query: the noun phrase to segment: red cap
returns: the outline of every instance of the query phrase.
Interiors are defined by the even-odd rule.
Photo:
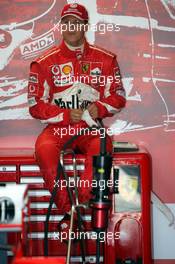
[[[76,3],[71,3],[73,4],[69,4],[65,5],[61,13],[61,19],[66,16],[71,15],[78,18],[78,19],[83,20],[88,20],[89,16],[88,18],[88,12],[84,6]]]

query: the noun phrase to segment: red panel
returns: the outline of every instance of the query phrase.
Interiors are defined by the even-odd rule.
[[[58,257],[44,257],[46,258],[42,257],[34,257],[26,258],[28,257],[23,257],[21,258],[17,258],[11,263],[14,264],[41,264],[39,263],[46,264],[65,264],[66,262],[65,258],[61,257],[60,258]]]
[[[124,153],[120,153],[114,154],[113,164],[119,166],[139,166],[140,170],[141,190],[140,189],[141,199],[141,212],[134,211],[132,212],[126,210],[123,212],[117,212],[118,207],[117,200],[115,206],[114,195],[113,198],[113,211],[111,215],[109,223],[108,232],[113,234],[113,239],[109,238],[107,240],[105,251],[105,264],[109,263],[113,264],[117,264],[127,259],[131,259],[135,261],[141,261],[141,258],[143,264],[152,264],[151,255],[151,238],[150,215],[150,203],[151,181],[151,162],[149,154],[145,150],[141,150],[137,152]]]
[[[105,264],[109,263],[116,264],[116,259],[125,259],[129,257],[133,258],[135,260],[140,257],[143,258],[143,264],[151,264],[151,249],[150,226],[150,211],[151,169],[151,162],[149,154],[143,149],[138,150],[140,151],[126,152],[120,152],[113,155],[113,167],[118,166],[130,165],[132,167],[139,167],[141,186],[141,213],[137,212],[126,212],[120,213],[115,210],[115,200],[114,194],[112,195],[113,203],[113,209],[112,209],[109,221],[109,225],[107,233],[111,232],[113,234],[125,232],[128,235],[123,239],[116,240],[113,236],[112,244],[108,237],[107,237],[105,249]],[[25,221],[23,221],[22,241],[24,254],[28,256],[37,255],[43,255],[44,252],[43,247],[44,221],[31,221],[30,217],[37,216],[45,216],[47,209],[43,209],[38,206],[44,202],[48,202],[48,196],[41,195],[39,196],[28,196],[28,191],[46,190],[43,184],[39,184],[37,185],[33,184],[28,186],[25,195],[28,199],[24,199],[26,203],[25,205],[28,210],[24,210],[23,215]],[[1,154],[3,161],[10,165],[13,160],[14,164],[18,163],[19,169],[21,164],[36,164],[32,154],[25,156],[24,155],[15,157],[14,156],[6,157]],[[56,256],[59,252],[66,255],[67,244],[63,243],[57,239],[49,239],[49,254]],[[86,241],[87,255],[94,255],[96,249],[95,244],[95,240]],[[49,225],[50,229],[49,232],[57,232],[57,223],[50,221]],[[73,247],[73,251],[75,255],[80,254],[80,246],[75,244]],[[76,157],[79,164],[83,164],[84,160],[84,157],[80,155]],[[59,209],[52,209],[52,215],[59,216]],[[37,208],[30,208],[31,201],[37,203]],[[91,229],[90,223],[87,222],[85,226],[86,231]],[[20,169],[17,173],[17,179],[21,178],[21,172]],[[71,160],[68,156],[65,164],[71,164]],[[41,234],[35,238],[31,236],[37,234]],[[89,209],[86,213],[90,214]]]

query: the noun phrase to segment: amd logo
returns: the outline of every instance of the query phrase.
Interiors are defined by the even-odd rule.
[[[27,55],[35,52],[46,48],[54,44],[55,42],[54,34],[52,31],[51,33],[41,38],[29,43],[20,46],[21,54],[23,55]]]
[[[5,223],[9,223],[13,221],[15,216],[15,206],[12,200],[8,197],[0,197],[0,222],[1,224]]]

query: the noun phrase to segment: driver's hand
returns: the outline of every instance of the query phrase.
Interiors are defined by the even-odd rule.
[[[89,113],[94,120],[97,118],[98,118],[98,107],[94,104],[93,103],[87,107],[87,109],[89,112]]]
[[[70,112],[70,119],[71,123],[78,123],[81,119],[83,112],[81,109],[71,109]]]

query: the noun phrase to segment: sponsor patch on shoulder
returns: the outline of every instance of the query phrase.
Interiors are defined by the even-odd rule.
[[[38,83],[38,74],[36,73],[30,72],[29,81],[31,83]]]
[[[34,95],[38,95],[39,89],[38,85],[36,84],[29,83],[28,88],[28,94],[33,96]]]

